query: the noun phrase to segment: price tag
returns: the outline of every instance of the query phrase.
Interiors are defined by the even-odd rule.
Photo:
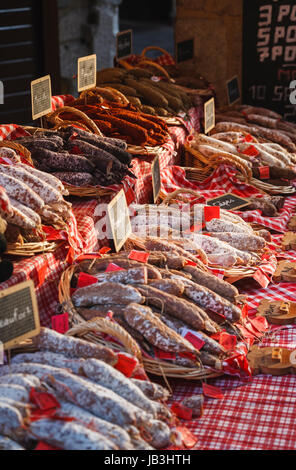
[[[228,81],[227,82],[227,88],[228,104],[231,105],[238,101],[240,98],[240,94],[239,81],[237,76],[235,76],[235,77]]]
[[[192,60],[194,57],[194,38],[187,40],[177,43],[176,48],[176,57],[177,63],[183,62],[188,60]]]
[[[30,280],[0,291],[0,340],[5,350],[27,339],[39,334],[40,330],[40,325],[38,309],[35,291],[33,282]]]
[[[205,222],[209,222],[213,219],[220,219],[220,207],[219,205],[216,205],[212,206],[205,206],[204,209],[204,218]]]
[[[130,221],[129,212],[125,195],[123,188],[112,200],[108,205],[107,209],[115,248],[116,252],[118,252],[132,233],[132,229]]]
[[[223,209],[228,210],[237,210],[237,209],[245,207],[250,204],[249,200],[245,198],[242,198],[231,193],[227,193],[222,196],[215,198],[207,200],[207,205],[212,206],[218,206]]]
[[[132,54],[133,36],[131,28],[130,30],[126,30],[118,33],[116,37],[116,58],[117,60],[124,59],[130,56]]]
[[[268,166],[265,166],[257,168],[259,169],[260,179],[264,180],[265,179],[270,179],[270,168]]]
[[[78,92],[79,92],[93,88],[96,86],[97,61],[96,54],[86,56],[78,59],[77,71],[78,83]]]
[[[69,329],[69,317],[68,313],[65,312],[64,314],[56,315],[51,317],[52,323],[52,329],[56,331],[61,334],[62,334],[66,333]]]
[[[154,205],[157,201],[161,188],[161,178],[159,160],[159,156],[157,156],[153,161],[151,168],[152,175],[152,179],[153,193]]]
[[[215,100],[216,99],[212,98],[211,99],[207,101],[204,105],[204,130],[205,134],[206,134],[212,130],[215,126]]]
[[[51,79],[49,74],[45,76],[31,82],[31,93],[32,115],[32,119],[34,120],[42,117],[48,114],[52,111],[52,102]]]

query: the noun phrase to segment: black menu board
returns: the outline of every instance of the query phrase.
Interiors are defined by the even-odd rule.
[[[275,1],[271,0],[244,0],[243,19],[243,99],[244,103],[260,107],[267,107],[282,115],[284,119],[296,122],[296,106],[293,102],[291,84],[296,78],[296,0]]]

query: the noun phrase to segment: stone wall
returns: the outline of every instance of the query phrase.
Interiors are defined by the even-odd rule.
[[[242,0],[177,0],[177,11],[175,33],[176,40],[177,42],[195,37],[195,45],[196,57],[193,63],[184,63],[184,67],[190,68],[194,65],[195,69],[215,85],[220,106],[227,104],[226,85],[226,81],[237,75],[241,84],[242,54]]]
[[[73,77],[77,72],[77,58],[96,53],[98,61],[97,65],[99,69],[112,66],[115,53],[115,37],[119,30],[119,6],[122,0],[58,0],[59,16],[60,63],[62,82],[62,93],[68,93],[77,94],[77,84]]]

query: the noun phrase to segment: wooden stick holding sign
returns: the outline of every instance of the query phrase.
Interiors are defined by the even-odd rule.
[[[97,62],[97,58],[96,53],[88,56],[82,57],[78,59],[77,67],[78,87],[78,92],[84,91],[95,87],[96,85]]]
[[[113,238],[114,245],[116,252],[118,252],[132,233],[132,229],[130,221],[129,212],[125,195],[123,188],[112,200],[108,205],[107,212],[108,210],[109,221]]]
[[[45,75],[47,76],[42,77],[31,82],[31,93],[32,115],[33,120],[40,118],[41,120],[41,127],[43,127],[43,117],[51,112],[52,112],[52,99],[51,80],[50,75]]]
[[[237,76],[235,76],[230,80],[226,82],[227,87],[227,91],[228,101],[229,106],[235,103],[240,100],[240,93],[239,80]]]
[[[152,176],[153,196],[154,204],[156,204],[161,190],[161,176],[160,171],[159,156],[156,156],[152,163],[151,168]]]
[[[12,347],[27,339],[39,334],[40,330],[40,324],[36,296],[33,282],[30,280],[6,289],[0,292],[0,340],[4,346],[4,350]]]
[[[216,99],[212,98],[211,99],[207,101],[204,105],[204,130],[205,134],[208,134],[215,126],[215,100]]]

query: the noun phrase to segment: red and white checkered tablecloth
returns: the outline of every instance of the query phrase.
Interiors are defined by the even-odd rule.
[[[253,376],[250,380],[233,377],[224,377],[207,381],[212,385],[219,387],[222,391],[224,396],[221,400],[205,398],[204,412],[201,418],[190,421],[185,421],[186,425],[198,438],[198,444],[197,449],[204,450],[296,450],[296,409],[295,405],[296,393],[295,375],[290,375],[275,377],[268,375]],[[296,285],[291,283],[282,283],[280,284],[272,284],[266,289],[246,289],[240,292],[247,294],[250,313],[254,313],[261,299],[278,300],[296,300]],[[274,328],[272,334],[266,337],[262,343],[263,346],[286,347],[290,349],[296,349],[296,326],[290,326],[283,329],[278,327]],[[188,382],[169,381],[173,391],[172,401],[180,401],[189,396],[202,393],[201,384]]]

